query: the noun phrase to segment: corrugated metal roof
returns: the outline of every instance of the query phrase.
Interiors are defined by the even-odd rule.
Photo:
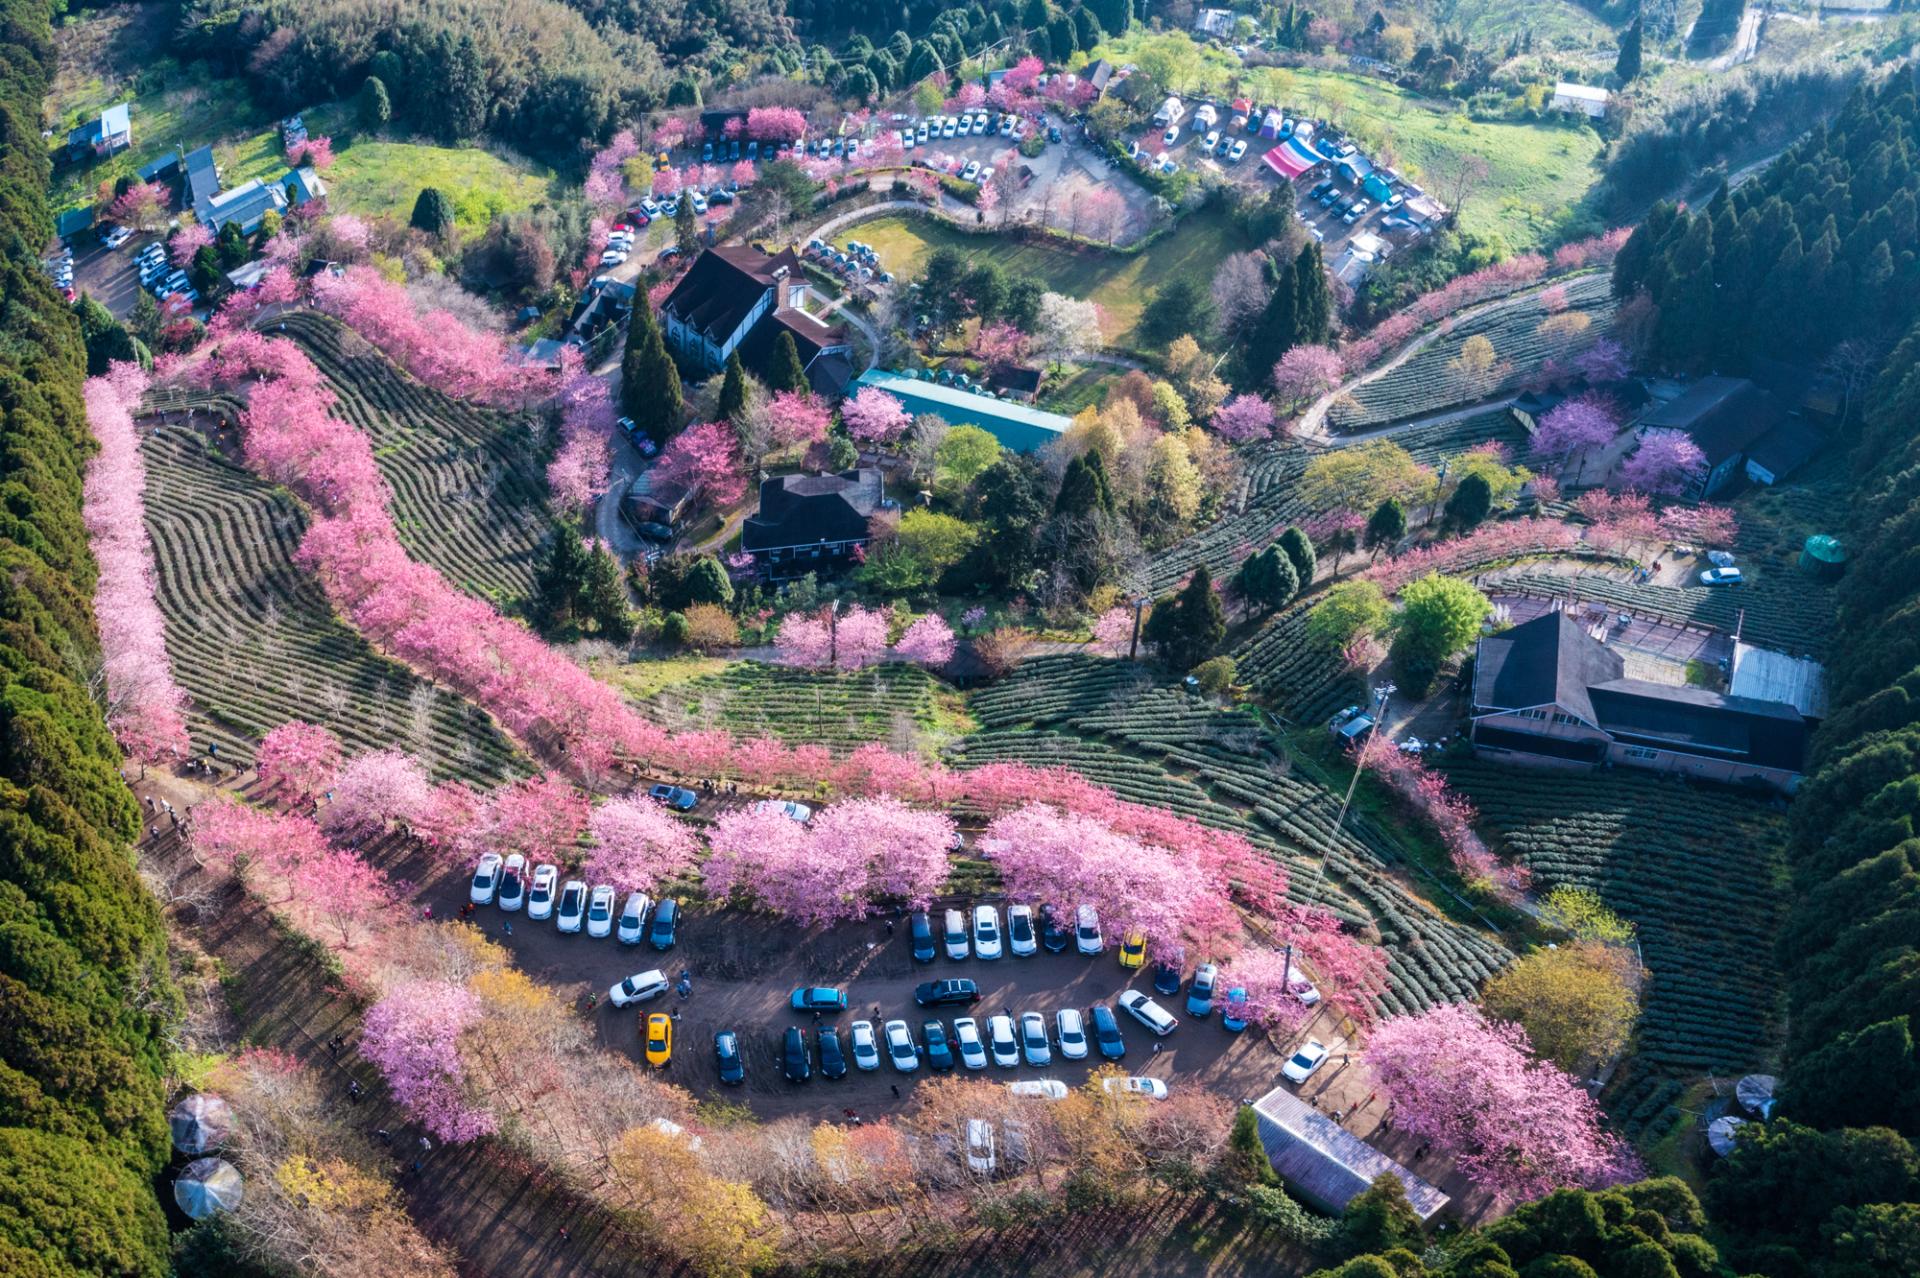
[[[1003,446],[1017,452],[1031,452],[1054,440],[1072,424],[1068,417],[933,382],[920,381],[891,371],[870,368],[854,381],[853,390],[871,386],[896,396],[911,414],[935,414],[952,425],[974,425],[994,435]]]
[[[1381,1174],[1393,1174],[1403,1182],[1411,1206],[1424,1221],[1446,1206],[1450,1196],[1280,1087],[1255,1102],[1261,1141],[1275,1170],[1290,1191],[1316,1209],[1338,1214]]]

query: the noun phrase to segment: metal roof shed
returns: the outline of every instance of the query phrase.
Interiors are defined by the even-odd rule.
[[[890,370],[870,369],[858,376],[849,389],[854,392],[869,386],[882,390],[898,398],[911,415],[933,414],[953,425],[972,425],[990,432],[1005,448],[1022,453],[1034,451],[1060,436],[1071,424],[1071,418],[937,383],[919,381]]]
[[[1260,1139],[1275,1170],[1291,1191],[1314,1208],[1338,1215],[1380,1175],[1391,1173],[1403,1182],[1410,1204],[1424,1222],[1450,1202],[1447,1194],[1392,1159],[1384,1155],[1281,1086],[1255,1102]]]

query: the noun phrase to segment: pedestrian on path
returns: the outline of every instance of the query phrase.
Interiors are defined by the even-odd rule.
[[[897,1099],[901,1097],[900,1087],[896,1084],[890,1084],[893,1097]]]
[[[363,1095],[363,1089],[356,1079],[350,1082],[348,1094],[350,1101],[355,1104],[358,1104]]]
[[[513,936],[513,930],[511,920],[503,921],[503,928],[505,936]]]
[[[389,1130],[385,1128],[378,1128],[375,1133],[377,1137],[383,1145],[390,1145],[391,1141],[391,1134]]]

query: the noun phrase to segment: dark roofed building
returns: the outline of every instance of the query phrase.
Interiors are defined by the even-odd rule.
[[[1649,407],[1635,423],[1638,428],[1674,429],[1686,432],[1704,454],[1708,470],[1692,489],[1695,496],[1712,497],[1740,474],[1748,448],[1772,430],[1785,415],[1779,400],[1746,378],[1702,377],[1676,397]]]
[[[1803,421],[1789,419],[1782,422],[1753,444],[1746,455],[1745,474],[1754,482],[1771,486],[1787,478],[1814,457],[1825,446],[1826,438],[1819,430]]]
[[[179,179],[181,172],[181,161],[178,151],[170,151],[137,170],[137,177],[144,182],[159,182],[165,184],[171,184]]]
[[[1108,60],[1103,58],[1098,60],[1084,70],[1082,77],[1093,89],[1096,96],[1104,95],[1115,75],[1116,67]]]
[[[1471,736],[1478,753],[1556,766],[1640,766],[1728,782],[1760,781],[1790,791],[1803,769],[1810,729],[1800,711],[1790,704],[1624,677],[1625,661],[1564,611],[1554,611],[1480,641],[1475,662]]]
[[[803,367],[810,371],[817,360],[834,355],[850,358],[852,349],[844,328],[823,323],[802,309],[809,290],[796,255],[789,249],[772,256],[750,246],[723,246],[704,250],[663,302],[659,311],[667,345],[688,363],[712,375],[723,369],[729,356],[738,351],[743,364],[758,373],[766,370],[781,331],[792,332]]]
[[[767,479],[761,484],[759,508],[742,526],[741,545],[765,575],[776,579],[837,569],[871,540],[870,519],[884,504],[884,477],[880,470],[864,468],[826,475],[788,475]]]
[[[205,223],[210,220],[203,210],[220,192],[220,179],[211,146],[203,146],[187,153],[184,163],[187,185],[184,201]]]
[[[87,121],[69,132],[67,145],[70,156],[78,157],[90,154],[94,156],[106,156],[128,148],[132,138],[130,114],[131,103],[121,103],[106,108],[95,118]]]
[[[1036,399],[1043,375],[1041,369],[1016,366],[992,370],[987,377],[987,383],[990,388],[1007,396],[1030,404]]]
[[[1448,1195],[1393,1159],[1379,1151],[1281,1086],[1254,1102],[1259,1137],[1272,1167],[1292,1194],[1317,1210],[1337,1216],[1380,1175],[1392,1174],[1403,1183],[1409,1204],[1424,1222],[1448,1204]]]

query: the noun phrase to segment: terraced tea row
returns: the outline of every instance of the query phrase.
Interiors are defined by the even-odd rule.
[[[1238,679],[1286,719],[1306,723],[1317,722],[1366,697],[1364,681],[1348,668],[1338,650],[1310,639],[1307,633],[1307,618],[1318,601],[1317,597],[1294,603],[1273,616],[1232,651]]]
[[[411,379],[369,344],[331,318],[314,312],[295,312],[274,321],[313,361],[339,396],[338,415],[369,434],[382,473],[394,491],[393,514],[400,538],[410,554],[440,570],[453,584],[511,611],[530,596],[540,547],[550,528],[544,471],[535,430],[525,419],[461,402]]]
[[[292,562],[307,521],[293,498],[222,457],[196,429],[175,426],[151,431],[142,445],[149,475],[145,519],[154,547],[158,579],[156,595],[166,620],[168,651],[176,679],[192,700],[188,722],[197,748],[216,742],[223,757],[247,763],[261,735],[288,719],[300,718],[329,727],[353,753],[401,745],[428,761],[437,775],[490,783],[528,771],[509,741],[472,705],[415,677],[408,669],[384,658],[336,617],[318,584]]]
[[[878,741],[904,753],[915,753],[923,736],[938,727],[945,687],[918,665],[888,663],[850,674],[824,673],[747,661],[660,691],[641,704],[652,719],[672,729],[725,728],[738,736],[771,735],[793,745],[816,743],[843,754],[862,744]]]
[[[1615,305],[1606,273],[1583,275],[1558,286],[1568,305],[1559,315],[1581,319],[1559,318],[1541,304],[1542,290],[1532,291],[1489,306],[1455,323],[1396,367],[1354,388],[1331,407],[1326,420],[1335,431],[1356,431],[1437,412],[1507,393],[1523,384],[1549,360],[1566,359],[1604,332],[1611,323]],[[1472,337],[1485,337],[1492,345],[1495,363],[1490,369],[1469,369],[1459,362],[1463,347]]]
[[[1726,1076],[1766,1062],[1777,1032],[1779,978],[1772,958],[1781,916],[1785,819],[1768,806],[1735,792],[1642,774],[1549,774],[1472,762],[1450,765],[1447,775],[1479,808],[1497,849],[1528,864],[1543,891],[1565,883],[1587,887],[1636,924],[1650,977],[1632,1069],[1608,1095],[1610,1107],[1632,1134],[1658,1134],[1679,1117],[1669,1104],[1686,1080],[1710,1071]]]

